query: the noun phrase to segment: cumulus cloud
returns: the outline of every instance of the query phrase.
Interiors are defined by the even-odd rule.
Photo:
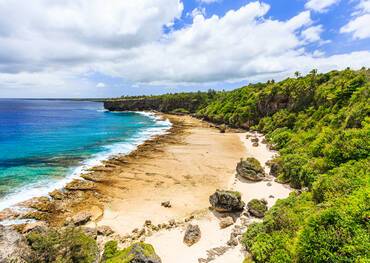
[[[341,1],[339,0],[309,0],[305,5],[306,8],[318,12],[324,12],[328,11],[328,8],[337,3]]]
[[[353,66],[370,66],[370,52],[354,53],[326,57],[321,51],[308,52],[305,45],[322,41],[320,35],[324,29],[312,21],[310,11],[304,11],[287,20],[272,19],[268,15],[269,5],[259,2],[251,2],[236,10],[231,10],[222,16],[206,17],[201,9],[193,12],[191,23],[181,28],[172,28],[165,34],[163,28],[168,27],[183,15],[183,3],[179,0],[142,0],[132,1],[110,0],[61,0],[57,1],[37,0],[32,1],[12,0],[0,0],[0,91],[12,89],[24,92],[47,90],[55,94],[59,93],[65,96],[76,92],[90,94],[85,90],[107,90],[94,81],[89,81],[88,75],[96,73],[121,78],[131,83],[134,88],[136,84],[187,85],[197,85],[216,82],[253,81],[285,77],[298,70],[304,72],[314,68],[325,70]]]
[[[362,39],[369,38],[370,36],[370,0],[360,0],[356,8],[356,12],[354,12],[353,17],[347,24],[340,29],[341,34],[342,33],[348,33],[352,34],[353,38],[356,39]]]

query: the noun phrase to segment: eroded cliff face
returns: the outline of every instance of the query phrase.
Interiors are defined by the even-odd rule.
[[[162,100],[158,98],[146,98],[144,99],[127,99],[117,100],[105,101],[104,104],[104,108],[110,111],[149,111],[147,110],[161,111],[162,105]]]

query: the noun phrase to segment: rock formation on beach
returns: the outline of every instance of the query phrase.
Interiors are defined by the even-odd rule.
[[[241,199],[241,195],[239,192],[226,190],[217,190],[216,192],[209,197],[210,205],[211,203],[212,208],[218,212],[234,212],[241,211],[243,208],[245,204]]]
[[[251,181],[255,181],[255,182],[263,180],[265,177],[265,172],[263,168],[258,160],[254,158],[247,158],[245,159],[241,159],[241,160],[237,165],[236,169],[237,173],[237,175],[243,178]]]

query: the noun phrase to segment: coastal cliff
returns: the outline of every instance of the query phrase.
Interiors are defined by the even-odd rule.
[[[144,99],[126,99],[118,100],[120,99],[105,101],[104,104],[104,108],[110,111],[145,111],[150,110],[161,111],[162,100],[158,98],[146,98]]]

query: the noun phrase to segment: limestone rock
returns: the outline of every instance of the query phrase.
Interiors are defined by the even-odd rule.
[[[200,229],[198,225],[195,225],[189,224],[185,232],[185,233],[184,237],[183,242],[189,246],[191,246],[199,241],[201,237],[201,233]]]
[[[251,145],[254,147],[258,147],[259,145],[259,143],[257,142],[255,142]]]
[[[233,191],[227,191],[217,190],[214,194],[209,197],[209,199],[210,203],[215,210],[219,212],[232,212],[241,211],[243,208],[245,204],[244,203],[241,199],[241,195],[239,192]]]
[[[65,189],[73,191],[78,190],[85,191],[90,190],[94,190],[95,188],[95,184],[91,182],[82,180],[78,180],[76,179],[66,185],[65,188]]]
[[[252,141],[250,142],[257,143],[259,142],[259,139],[256,137],[252,137],[250,140]]]
[[[92,215],[91,213],[87,212],[80,212],[73,216],[71,220],[72,223],[77,226],[85,224],[91,219]]]
[[[230,216],[222,218],[221,217],[219,224],[221,229],[227,228],[228,227],[234,224],[234,221],[232,217]]]
[[[51,192],[49,194],[50,197],[56,200],[62,200],[64,198],[64,194],[59,190],[56,189]]]
[[[113,234],[115,232],[108,226],[102,225],[104,226],[99,226],[97,227],[97,231],[98,235],[107,236],[109,236]]]
[[[86,180],[94,182],[100,182],[104,181],[104,179],[101,174],[95,173],[87,173],[85,174],[81,174],[81,177],[85,179]]]
[[[38,221],[38,222],[26,224],[22,230],[23,235],[24,234],[32,231],[41,231],[47,228],[47,224],[46,223],[42,221]]]
[[[243,159],[238,163],[236,169],[238,177],[239,176],[248,180],[253,181],[260,181],[264,179],[265,175],[264,169],[262,167],[260,163],[257,159],[253,158],[248,158],[244,160]]]
[[[260,218],[264,217],[265,213],[268,209],[267,205],[267,201],[263,199],[260,200],[256,199],[252,199],[247,205],[249,213],[254,216],[258,218]]]
[[[26,241],[24,237],[16,231],[10,227],[7,227],[0,225],[0,262],[13,262],[20,263],[33,262],[32,257],[33,259],[33,253],[28,246]]]
[[[166,202],[162,202],[161,205],[162,206],[166,208],[171,208],[172,206],[170,202],[171,201],[164,201]]]

